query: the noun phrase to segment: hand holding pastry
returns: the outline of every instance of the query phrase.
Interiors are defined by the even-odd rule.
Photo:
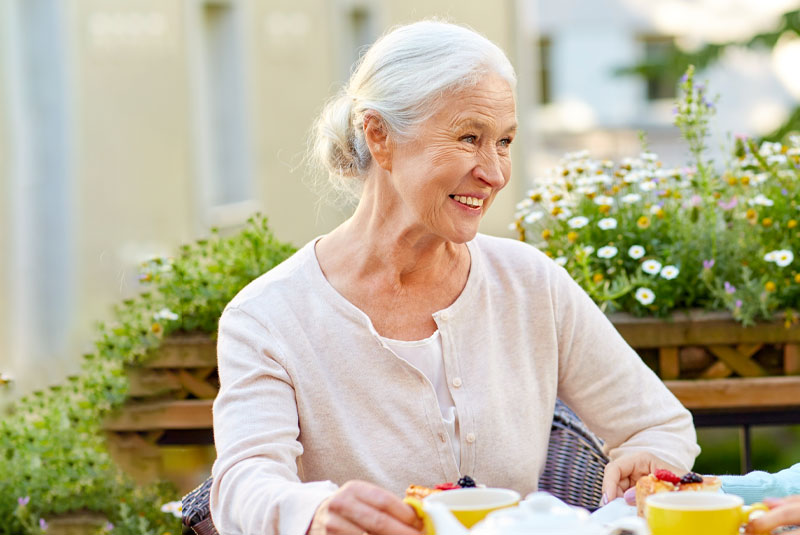
[[[375,535],[421,535],[422,522],[413,509],[392,493],[371,483],[360,481],[349,481],[332,495],[321,503],[306,534],[311,535],[361,535],[366,532]]]
[[[672,466],[651,454],[646,452],[636,452],[621,456],[607,465],[604,472],[603,489],[603,502],[607,503],[616,498],[622,496],[625,491],[634,486],[639,479],[660,469],[666,469],[672,472],[679,473],[684,471]]]

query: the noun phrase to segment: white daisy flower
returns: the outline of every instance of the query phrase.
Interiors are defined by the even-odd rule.
[[[510,223],[508,226],[508,230],[512,231],[516,231],[517,229],[517,223]]]
[[[600,196],[595,197],[594,202],[598,205],[606,205],[610,206],[614,204],[614,199],[608,196],[602,195],[598,195]]]
[[[544,216],[544,212],[540,211],[535,211],[530,213],[524,217],[524,222],[527,223],[531,224],[539,220],[540,219]]]
[[[597,192],[597,188],[593,186],[587,185],[583,186],[579,186],[577,189],[576,187],[576,192],[583,195],[594,194]]]
[[[642,199],[641,195],[640,195],[636,193],[631,193],[625,195],[621,198],[622,202],[628,204],[634,203],[639,201]]]
[[[598,257],[607,259],[612,258],[617,255],[618,249],[613,246],[605,246],[598,249],[597,254]]]
[[[656,184],[652,181],[644,181],[646,182],[642,182],[639,186],[641,190],[646,192],[654,190],[656,188]]]
[[[168,513],[178,518],[181,518],[182,514],[181,515],[182,509],[182,505],[180,501],[173,501],[162,505],[160,509],[162,513]]]
[[[775,262],[777,259],[778,253],[781,251],[777,250],[776,250],[768,252],[764,257],[764,260],[770,262]]]
[[[589,245],[587,247],[586,245],[583,249],[584,252],[587,256],[592,254],[595,250],[595,249],[593,246]]]
[[[648,305],[652,303],[655,299],[655,295],[653,291],[648,288],[639,288],[635,293],[635,299],[643,305]]]
[[[772,155],[766,158],[767,163],[771,165],[778,164],[783,164],[788,161],[787,156],[783,154],[775,154],[777,155]]]
[[[778,250],[775,261],[776,264],[781,267],[785,267],[792,263],[794,259],[794,256],[791,250]]]
[[[13,382],[13,380],[12,376],[2,372],[0,372],[0,386],[2,386],[7,384]]]
[[[657,161],[658,157],[655,153],[649,152],[644,152],[640,154],[641,159],[642,159],[649,162],[653,162]]]
[[[566,265],[567,261],[567,258],[564,256],[560,256],[554,259],[555,263],[562,267]]]
[[[748,204],[752,205],[771,206],[775,203],[763,194],[760,194],[752,199],[748,199]]]
[[[629,256],[634,259],[638,259],[644,256],[646,251],[642,246],[638,245],[634,245],[629,248],[628,253]]]
[[[623,179],[624,182],[630,184],[639,182],[644,178],[644,174],[640,172],[634,170],[626,174]]]
[[[661,270],[662,264],[656,260],[650,259],[652,260],[646,260],[642,265],[642,270],[651,275],[657,275]]]
[[[565,220],[571,217],[572,215],[572,210],[566,207],[565,207],[563,208],[562,208],[560,213],[555,217],[560,220]]]
[[[656,205],[651,206],[649,212],[653,215],[657,214],[658,213],[662,210],[662,207],[660,205],[656,204]]]
[[[581,228],[585,226],[589,223],[589,219],[584,216],[576,216],[567,222],[570,227],[574,229]]]
[[[519,210],[523,210],[530,207],[534,204],[533,200],[529,198],[526,198],[516,204],[516,209]]]
[[[679,270],[676,266],[672,265],[667,265],[662,268],[660,272],[661,277],[668,280],[672,280],[676,278],[679,274]]]
[[[178,315],[167,308],[163,308],[153,315],[155,320],[167,320],[174,321],[179,319]]]
[[[612,218],[602,218],[598,223],[598,227],[603,230],[608,230],[617,228],[617,223],[616,219]]]
[[[603,184],[608,185],[612,184],[613,181],[609,175],[605,174],[594,175],[594,182],[598,184]]]

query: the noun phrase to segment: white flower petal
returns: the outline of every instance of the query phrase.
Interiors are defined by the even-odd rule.
[[[635,299],[643,305],[648,305],[652,303],[655,299],[655,295],[653,291],[648,288],[639,288],[635,293]]]
[[[643,246],[638,245],[634,245],[629,248],[628,253],[629,256],[634,259],[638,259],[644,256],[646,252]]]

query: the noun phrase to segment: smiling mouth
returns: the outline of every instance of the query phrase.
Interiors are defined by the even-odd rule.
[[[478,208],[482,207],[484,200],[466,196],[458,195],[449,195],[450,198],[460,203],[472,208]]]

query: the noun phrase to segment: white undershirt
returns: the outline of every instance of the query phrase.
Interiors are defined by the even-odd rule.
[[[422,372],[433,385],[442,416],[443,423],[449,435],[456,463],[460,468],[460,445],[458,437],[458,420],[455,405],[448,388],[444,367],[442,343],[438,329],[427,339],[412,341],[402,341],[381,337],[382,341],[401,358]]]

